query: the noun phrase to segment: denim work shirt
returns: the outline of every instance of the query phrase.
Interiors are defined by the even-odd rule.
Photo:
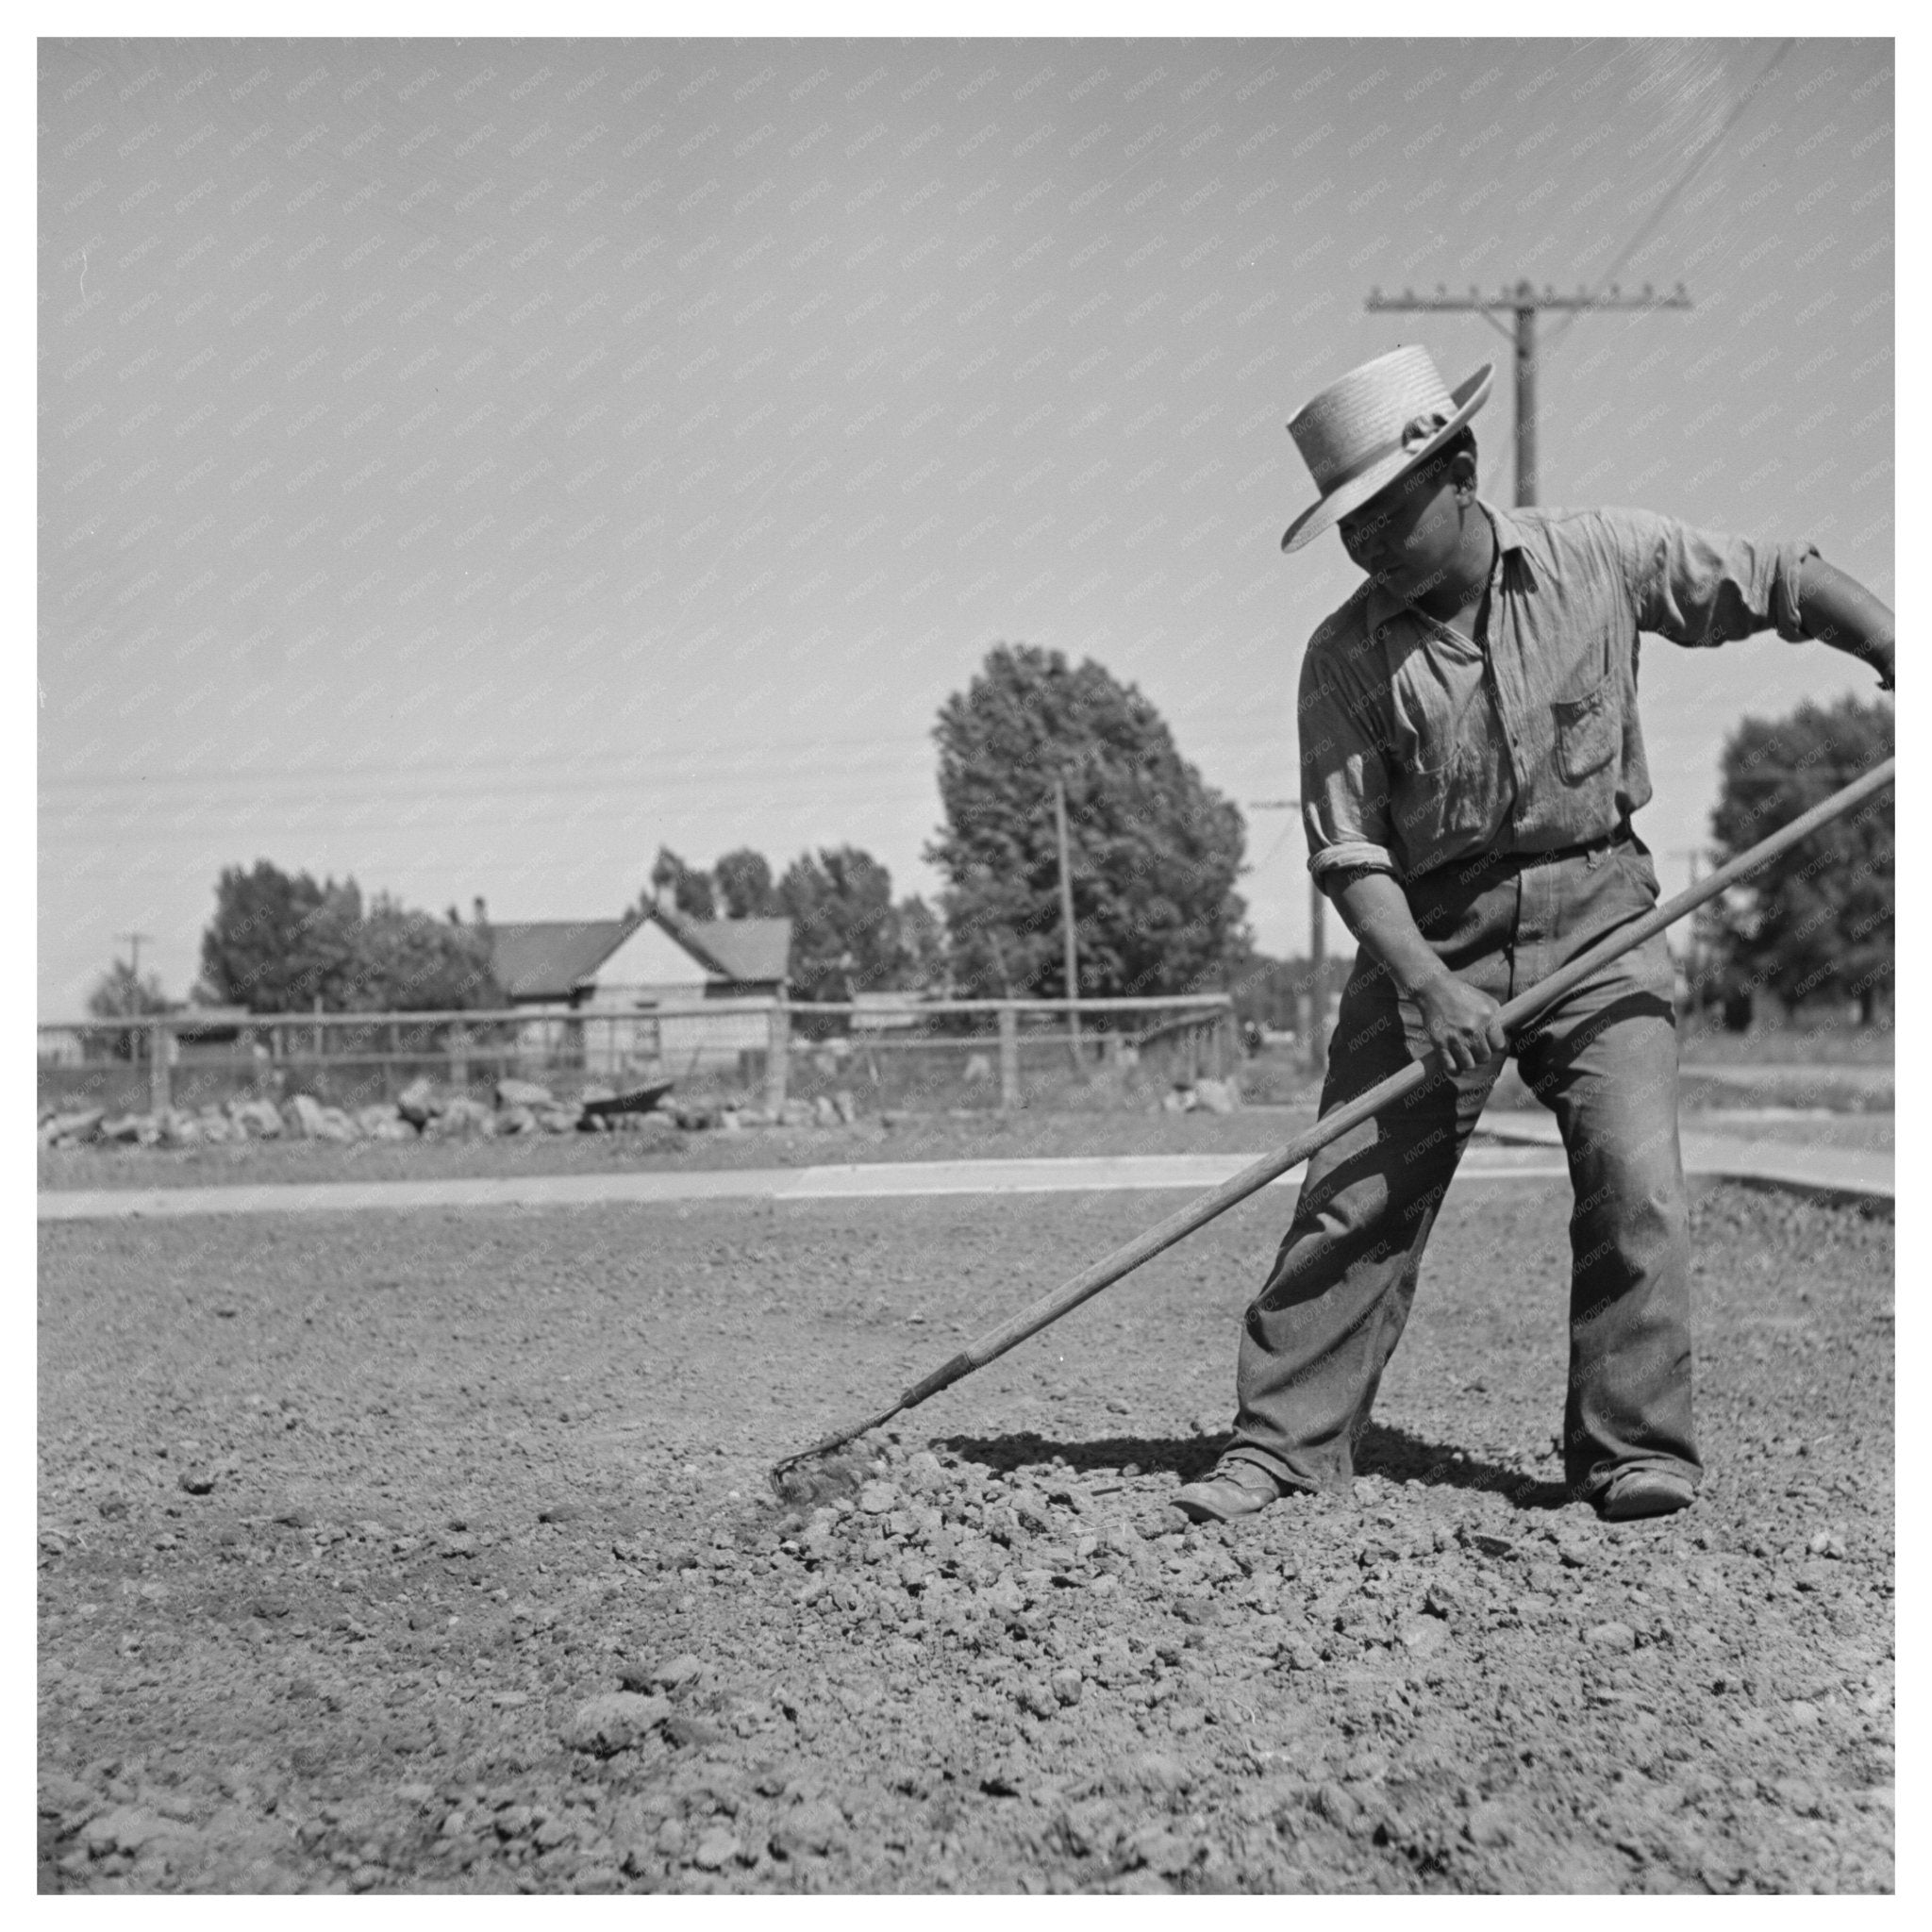
[[[1651,512],[1630,509],[1499,508],[1482,503],[1497,539],[1483,643],[1437,622],[1384,589],[1366,581],[1310,637],[1299,686],[1302,807],[1314,877],[1367,866],[1410,879],[1472,854],[1540,854],[1610,835],[1652,796],[1636,703],[1640,631],[1653,631],[1681,645],[1708,646],[1771,628],[1798,641],[1800,570],[1815,547],[1707,533]]]

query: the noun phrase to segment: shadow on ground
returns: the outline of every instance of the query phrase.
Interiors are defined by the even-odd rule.
[[[1071,1441],[1027,1431],[993,1437],[955,1436],[943,1439],[940,1446],[999,1474],[1061,1458],[1075,1473],[1095,1474],[1135,1466],[1142,1473],[1171,1471],[1189,1483],[1212,1470],[1226,1438],[1191,1435],[1162,1437],[1123,1436]],[[1570,1499],[1563,1484],[1536,1478],[1393,1426],[1371,1423],[1357,1451],[1357,1474],[1465,1491],[1494,1491],[1523,1510],[1563,1507]]]

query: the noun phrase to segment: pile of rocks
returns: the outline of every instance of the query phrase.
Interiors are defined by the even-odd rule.
[[[466,1095],[438,1095],[425,1080],[408,1087],[395,1104],[377,1103],[352,1109],[325,1104],[306,1092],[292,1095],[279,1105],[266,1098],[232,1099],[224,1104],[108,1116],[103,1108],[42,1109],[38,1136],[42,1146],[67,1150],[88,1144],[181,1147],[269,1140],[303,1140],[343,1142],[452,1138],[528,1132],[570,1132],[597,1124],[585,1117],[580,1102],[558,1102],[543,1089],[530,1090],[536,1097],[500,1098],[495,1108]]]
[[[811,1099],[792,1098],[774,1110],[731,1095],[713,1100],[682,1100],[666,1102],[667,1115],[687,1131],[712,1130],[734,1132],[749,1128],[784,1127],[833,1127],[855,1124],[859,1115],[851,1091],[841,1090],[830,1095],[821,1094]]]
[[[88,1144],[182,1147],[282,1139],[307,1139],[341,1141],[415,1139],[416,1132],[394,1106],[375,1105],[353,1110],[325,1106],[305,1093],[277,1105],[264,1098],[238,1099],[195,1109],[175,1108],[108,1117],[100,1108],[69,1111],[42,1110],[38,1134],[42,1145],[64,1150]]]
[[[345,1109],[300,1092],[277,1104],[266,1098],[231,1099],[225,1104],[109,1116],[104,1108],[41,1108],[38,1139],[42,1146],[66,1150],[89,1144],[179,1147],[278,1139],[341,1142],[662,1129],[737,1131],[758,1126],[831,1127],[855,1124],[858,1111],[850,1091],[788,1101],[775,1112],[727,1095],[711,1101],[664,1099],[655,1106],[618,1111],[588,1105],[620,1098],[611,1088],[591,1084],[575,1099],[562,1098],[538,1083],[507,1077],[495,1084],[492,1106],[465,1094],[443,1094],[425,1077],[406,1088],[396,1101]]]

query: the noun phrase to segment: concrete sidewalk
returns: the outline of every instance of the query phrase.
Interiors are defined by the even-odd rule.
[[[1777,1062],[1753,1063],[1694,1062],[1680,1062],[1680,1079],[1712,1081],[1738,1088],[1774,1087],[1810,1082],[1819,1086],[1847,1088],[1874,1097],[1895,1091],[1895,1069],[1891,1064]]]
[[[1204,1191],[1233,1177],[1264,1152],[874,1163],[785,1169],[152,1189],[49,1191],[37,1196],[42,1222],[380,1209],[575,1207],[591,1205],[663,1206],[729,1200],[770,1202],[1121,1191]],[[1692,1130],[1682,1137],[1687,1173],[1695,1177],[1742,1180],[1840,1199],[1895,1200],[1892,1154]],[[1487,1113],[1457,1175],[1457,1187],[1564,1179],[1568,1169],[1544,1152],[1561,1147],[1557,1125],[1550,1114],[1494,1112]],[[1299,1166],[1270,1184],[1278,1188],[1299,1185]]]
[[[861,1164],[789,1169],[504,1177],[500,1178],[51,1191],[38,1195],[38,1217],[42,1222],[408,1208],[546,1208],[594,1205],[673,1205],[722,1200],[767,1202],[1112,1191],[1205,1191],[1237,1174],[1266,1150],[1244,1154],[1081,1157],[1053,1158]],[[1563,1178],[1567,1170],[1531,1148],[1472,1149],[1457,1177],[1457,1185]],[[1296,1166],[1270,1186],[1297,1187],[1302,1169]]]
[[[1686,1175],[1728,1179],[1781,1187],[1824,1197],[1895,1201],[1894,1155],[1889,1151],[1838,1147],[1824,1142],[1799,1143],[1749,1135],[1691,1130],[1681,1135]],[[1509,1145],[1560,1147],[1560,1135],[1554,1117],[1546,1113],[1490,1111],[1482,1117],[1477,1132]]]

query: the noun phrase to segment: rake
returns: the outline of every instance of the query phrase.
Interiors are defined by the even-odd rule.
[[[1304,1133],[1193,1200],[983,1335],[908,1388],[887,1406],[773,1465],[770,1479],[782,1495],[789,1474],[854,1441],[997,1358],[1302,1162],[1326,1144],[1446,1070],[1442,1055],[1431,1052],[1330,1112]],[[1672,924],[1822,827],[1839,818],[1893,782],[1895,759],[1890,757],[1668,902],[1601,935],[1555,973],[1501,1007],[1499,1018],[1513,1032],[1605,965]]]

